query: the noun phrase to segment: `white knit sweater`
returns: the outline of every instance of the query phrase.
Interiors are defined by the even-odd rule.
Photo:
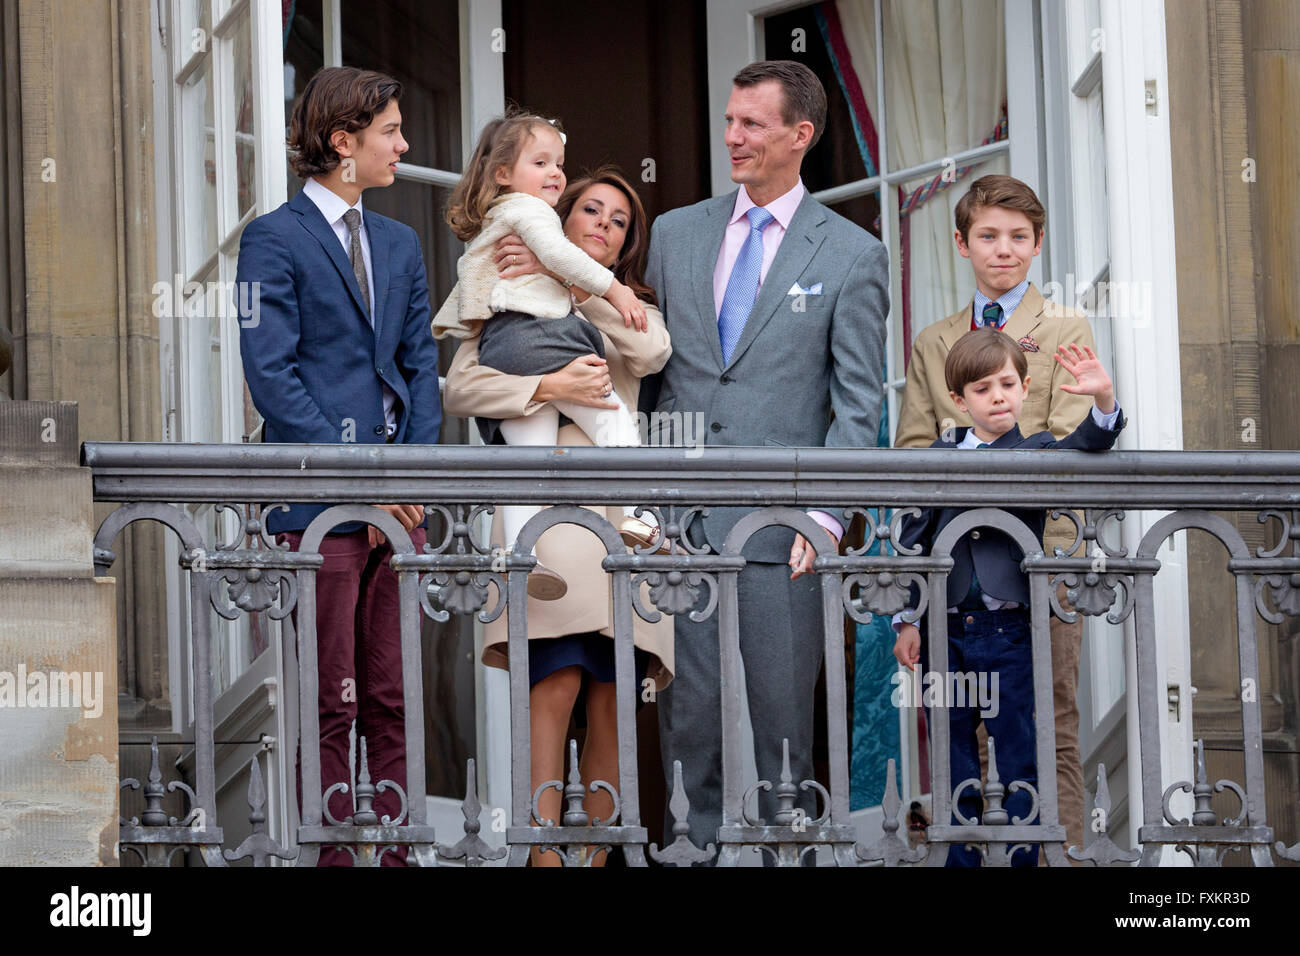
[[[615,276],[566,238],[559,217],[552,207],[540,198],[512,191],[495,200],[486,214],[480,232],[468,245],[457,266],[459,284],[432,322],[435,338],[453,336],[464,339],[478,334],[482,322],[496,312],[514,310],[542,318],[561,318],[573,311],[569,290],[548,275],[534,274],[501,280],[494,260],[496,241],[514,231],[546,268],[566,280],[595,295],[604,296]]]

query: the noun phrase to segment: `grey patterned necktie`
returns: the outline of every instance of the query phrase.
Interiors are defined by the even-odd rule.
[[[349,230],[350,236],[349,256],[353,271],[359,287],[364,310],[368,320],[370,320],[370,295],[369,286],[361,244],[360,233],[361,214],[357,209],[349,209],[344,214],[343,219]]]

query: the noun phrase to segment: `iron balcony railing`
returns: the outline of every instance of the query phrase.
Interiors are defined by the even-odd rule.
[[[836,864],[943,865],[948,844],[974,844],[990,865],[1005,865],[1015,844],[1038,843],[1054,866],[1069,862],[1056,794],[1054,722],[1036,720],[1037,787],[1028,817],[1007,819],[1002,796],[1025,783],[997,780],[993,756],[981,822],[948,823],[957,797],[948,773],[948,711],[932,709],[930,776],[933,824],[915,851],[899,834],[899,802],[892,759],[888,762],[882,838],[863,846],[849,821],[843,615],[861,623],[903,610],[911,583],[921,585],[924,606],[943,607],[954,541],[979,526],[1000,529],[1021,543],[1031,587],[1033,675],[1039,713],[1051,713],[1050,613],[1074,617],[1055,601],[1061,583],[1077,613],[1134,621],[1137,701],[1142,817],[1136,831],[1142,865],[1155,865],[1164,846],[1182,847],[1199,865],[1218,865],[1227,849],[1247,849],[1257,867],[1300,858],[1300,847],[1277,844],[1266,814],[1260,708],[1257,695],[1241,695],[1245,783],[1206,780],[1199,755],[1195,780],[1164,782],[1161,775],[1163,681],[1156,671],[1157,621],[1153,592],[1161,545],[1178,530],[1201,529],[1222,542],[1235,583],[1235,629],[1241,680],[1258,685],[1257,617],[1276,623],[1300,613],[1300,454],[1274,452],[1006,452],[977,456],[951,451],[737,448],[670,449],[490,448],[363,445],[209,445],[85,443],[82,461],[93,470],[95,500],[123,504],[100,525],[94,544],[98,574],[108,573],[115,537],[134,520],[158,521],[176,534],[189,579],[196,745],[194,788],[151,774],[143,817],[122,822],[120,841],[151,864],[164,864],[175,848],[198,849],[208,866],[246,857],[263,866],[273,855],[312,866],[324,845],[345,845],[362,864],[377,864],[388,847],[407,846],[412,865],[454,860],[475,866],[500,855],[481,840],[472,768],[463,836],[455,843],[441,841],[426,819],[420,616],[508,614],[512,764],[508,863],[522,866],[532,846],[551,846],[573,864],[590,845],[620,847],[628,864],[688,865],[708,858],[735,865],[742,847],[763,847],[779,865],[796,865],[812,847],[826,847]],[[814,561],[823,594],[829,783],[771,780],[779,809],[770,823],[749,816],[741,775],[737,584],[745,541],[763,526],[783,525],[823,542],[806,507],[835,508],[865,518],[866,543]],[[541,820],[530,784],[526,596],[531,549],[544,529],[563,521],[584,526],[604,543],[613,587],[619,780],[599,782],[615,799],[609,820],[589,820],[582,808],[582,783],[552,781],[568,807],[560,822]],[[315,641],[317,547],[330,527],[369,520],[393,541],[400,586],[407,773],[398,819],[377,819],[370,803],[391,781],[371,782],[362,758],[351,818],[330,819],[321,791]],[[296,849],[279,846],[265,830],[256,766],[250,787],[253,833],[239,848],[224,848],[215,795],[209,606],[226,616],[257,610],[282,619],[297,603],[303,802]],[[677,783],[671,804],[676,824],[666,847],[649,847],[639,808],[634,714],[633,613],[648,619],[693,608],[697,616],[719,615],[724,789],[723,824],[712,834],[690,832],[688,798]],[[654,509],[673,546],[671,554],[628,553],[613,525],[580,504],[632,504]],[[972,507],[941,534],[930,554],[900,554],[894,547],[903,510],[919,506]],[[281,550],[265,533],[259,518],[275,502],[334,502],[307,530],[298,553]],[[553,504],[528,522],[510,554],[495,554],[478,535],[475,522],[490,504]],[[1053,556],[1004,507],[1050,509],[1072,519],[1085,557]],[[207,543],[180,503],[244,503],[244,535],[233,543]],[[718,554],[687,542],[682,532],[703,508],[752,505]],[[423,502],[445,531],[418,553],[396,519],[369,505],[375,502]],[[1234,526],[1210,511],[1251,511],[1277,528],[1277,544],[1252,554]],[[1143,509],[1169,512],[1147,529],[1133,553],[1107,539],[1107,521]],[[1139,860],[1139,852],[1114,844],[1104,827],[1087,849],[1068,848],[1071,855],[1100,866]],[[946,671],[945,614],[933,615],[931,670]],[[164,791],[185,790],[191,809],[180,821],[160,811]],[[1210,796],[1228,789],[1241,800],[1237,817],[1217,820]],[[798,793],[811,787],[822,797],[816,818],[795,808]],[[1191,819],[1177,816],[1178,791],[1191,794]],[[644,581],[650,585],[653,608],[636,597]],[[1097,805],[1106,803],[1104,769],[1099,771]]]

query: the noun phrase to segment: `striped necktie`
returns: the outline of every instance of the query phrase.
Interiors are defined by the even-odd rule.
[[[982,312],[982,324],[985,326],[990,326],[996,329],[1001,329],[1003,322],[1003,311],[1001,306],[997,301],[987,303]]]
[[[752,309],[757,295],[763,259],[763,230],[775,217],[764,208],[755,206],[746,212],[751,228],[739,252],[728,281],[719,312],[718,327],[724,365],[729,362]]]

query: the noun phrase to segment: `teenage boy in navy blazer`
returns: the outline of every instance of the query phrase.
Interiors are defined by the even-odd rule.
[[[401,134],[400,83],[379,73],[341,66],[318,71],[294,106],[290,127],[291,165],[306,185],[291,201],[250,223],[242,233],[237,276],[240,287],[257,289],[259,322],[240,328],[241,357],[250,396],[265,421],[265,442],[436,444],[441,422],[436,345],[431,335],[426,272],[417,236],[411,227],[362,208],[362,192],[394,182],[396,165],[408,146]],[[332,794],[328,810],[339,820],[352,815],[348,733],[354,720],[365,739],[371,780],[392,780],[406,788],[405,739],[397,577],[388,565],[394,550],[375,527],[352,522],[335,526],[320,545],[325,562],[316,575],[321,769],[322,791],[337,783],[349,783],[348,792]],[[267,528],[296,551],[308,524],[329,505],[311,504],[267,513]],[[382,504],[407,530],[418,552],[424,544],[423,507],[412,504]],[[398,817],[398,794],[388,788],[373,800],[376,813]],[[328,846],[321,851],[320,865],[351,865],[348,853]],[[382,863],[401,866],[405,853],[385,853]]]
[[[988,675],[997,696],[996,705],[981,713],[980,705],[949,707],[951,781],[981,777],[976,732],[981,718],[996,744],[997,768],[1002,781],[1022,780],[1036,787],[1034,706],[1028,576],[1019,568],[1025,554],[1009,536],[995,529],[983,528],[959,538],[952,550],[954,566],[947,579],[948,671]],[[952,346],[943,371],[955,406],[970,417],[974,426],[957,428],[953,440],[937,439],[930,447],[968,449],[1075,449],[1098,452],[1112,447],[1124,423],[1115,401],[1112,381],[1090,348],[1060,345],[1054,358],[1077,382],[1059,386],[1072,394],[1093,396],[1093,409],[1075,430],[1058,441],[1048,430],[1022,437],[1017,422],[1029,389],[1028,364],[1018,343],[1003,332],[988,326],[967,333]],[[968,508],[926,508],[919,517],[907,516],[900,526],[900,551],[920,544],[928,555],[938,534]],[[927,643],[916,625],[904,622],[901,614],[894,616],[896,659],[911,670],[921,660],[923,670],[929,671]],[[1046,517],[1044,510],[1008,509],[1041,541]],[[948,848],[948,866],[978,866],[981,858],[975,850],[955,843]],[[1028,791],[1021,789],[1008,795],[1003,806],[1014,817],[1027,815],[1032,803]],[[980,818],[982,798],[968,787],[954,809],[969,819]],[[1012,866],[1036,866],[1039,848],[1035,844],[1012,855]],[[913,585],[909,608],[919,606],[919,589]]]

